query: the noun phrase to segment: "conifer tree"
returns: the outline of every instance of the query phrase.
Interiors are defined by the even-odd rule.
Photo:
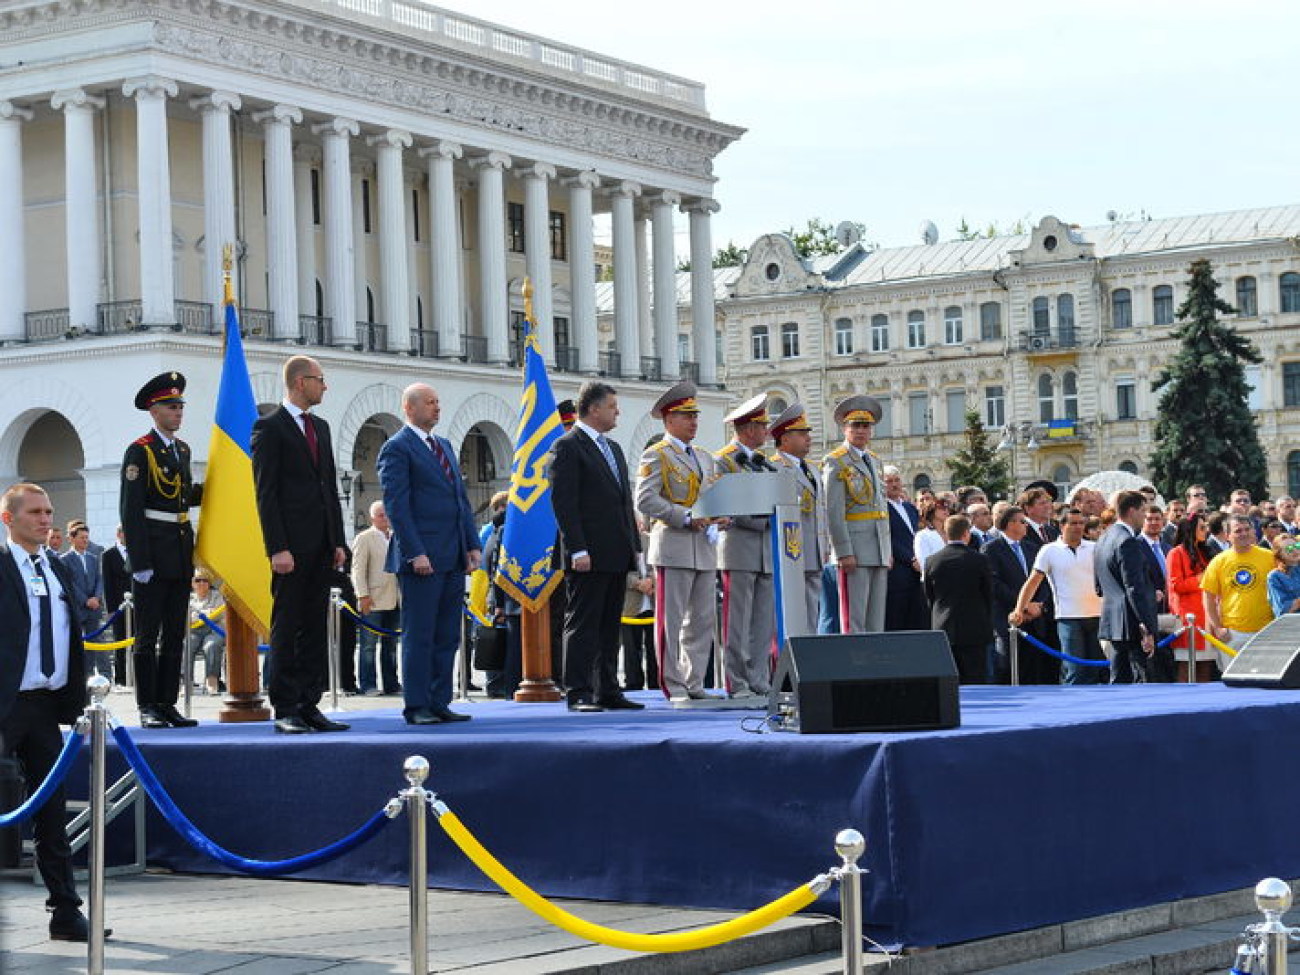
[[[978,410],[968,409],[965,413],[965,445],[944,462],[952,474],[954,486],[974,485],[982,488],[990,499],[1006,498],[1011,489],[1011,475],[1007,462],[996,454],[995,450],[989,446],[986,432]]]
[[[1225,500],[1236,487],[1248,489],[1254,499],[1267,496],[1267,468],[1254,417],[1248,406],[1245,363],[1259,363],[1262,358],[1253,343],[1217,317],[1236,310],[1217,296],[1219,286],[1208,260],[1198,260],[1189,267],[1188,297],[1177,310],[1178,325],[1171,334],[1181,342],[1171,362],[1154,378],[1153,391],[1164,391],[1159,401],[1154,448],[1150,461],[1154,484],[1165,497],[1181,496],[1190,484],[1204,485],[1212,499]]]

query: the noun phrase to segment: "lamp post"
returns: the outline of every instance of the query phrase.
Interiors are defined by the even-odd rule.
[[[1017,447],[1023,439],[1026,450],[1033,452],[1038,450],[1037,427],[1030,421],[1009,421],[1002,427],[1002,438],[995,448],[996,453],[1010,450],[1013,488],[1022,481],[1017,461]]]

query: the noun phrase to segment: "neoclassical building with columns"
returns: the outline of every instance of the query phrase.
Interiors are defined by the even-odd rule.
[[[261,407],[279,402],[279,365],[295,352],[320,359],[330,385],[321,412],[330,421],[354,523],[379,492],[373,464],[380,444],[400,426],[399,391],[414,380],[435,384],[444,405],[440,428],[456,444],[476,501],[507,483],[519,397],[523,279],[531,279],[541,347],[560,398],[594,375],[619,388],[623,419],[615,435],[634,454],[656,428],[647,412],[666,384],[686,375],[700,382],[706,427],[716,427],[727,397],[718,389],[718,338],[709,219],[717,209],[712,160],[744,131],[709,117],[702,84],[410,0],[25,0],[0,6],[0,461],[0,480],[35,479],[52,488],[58,518],[87,515],[95,537],[107,542],[117,518],[118,470],[124,446],[148,427],[130,403],[136,387],[156,373],[176,368],[190,378],[185,435],[202,470],[214,410],[221,349],[222,254],[231,244],[249,366]],[[611,235],[613,315],[603,327],[597,321],[598,226]],[[674,234],[688,227],[692,265],[685,313],[680,315]]]
[[[1120,468],[1148,477],[1159,397],[1150,384],[1177,348],[1172,333],[1193,260],[1210,260],[1223,298],[1237,310],[1227,320],[1258,346],[1264,361],[1247,367],[1250,401],[1268,458],[1270,491],[1300,496],[1300,206],[1277,207],[1080,227],[1046,216],[1027,234],[872,249],[858,243],[833,256],[803,261],[783,234],[764,235],[751,246],[745,266],[718,273],[719,315],[723,322],[725,382],[736,398],[767,390],[778,402],[803,401],[825,447],[840,439],[831,422],[833,405],[848,393],[869,392],[885,407],[874,449],[899,466],[912,486],[952,487],[945,459],[962,446],[965,410],[978,410],[994,442],[1002,442],[1019,486],[1042,477],[1067,488],[1091,472]]]

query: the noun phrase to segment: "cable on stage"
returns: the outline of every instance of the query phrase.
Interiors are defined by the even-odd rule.
[[[62,750],[54,766],[46,778],[24,803],[16,809],[0,814],[0,828],[10,827],[23,823],[36,813],[50,798],[53,793],[61,786],[68,775],[85,738],[84,732],[78,727],[72,731],[64,743]]]

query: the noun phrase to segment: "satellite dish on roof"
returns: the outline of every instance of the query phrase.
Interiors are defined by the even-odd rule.
[[[937,243],[939,239],[939,232],[935,223],[930,220],[926,220],[922,224],[920,229],[922,241],[927,245],[933,245]]]
[[[839,223],[834,230],[834,235],[837,242],[843,248],[851,247],[861,239],[861,228],[858,224],[847,220]]]

